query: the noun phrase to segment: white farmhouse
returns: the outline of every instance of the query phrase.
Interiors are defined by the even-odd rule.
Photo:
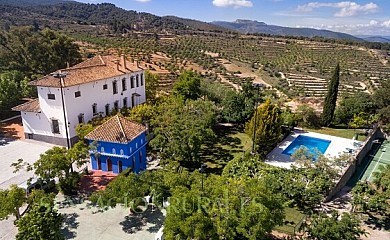
[[[95,116],[100,115],[105,116],[109,114],[114,108],[119,109],[125,107],[133,107],[145,102],[145,87],[144,70],[139,67],[137,63],[132,63],[126,59],[124,55],[119,58],[112,56],[102,56],[98,55],[72,67],[61,70],[57,73],[51,74],[37,80],[31,82],[30,85],[37,86],[38,98],[13,108],[13,110],[21,112],[22,120],[26,139],[33,139],[60,145],[65,146],[77,142],[76,127],[79,123],[87,122]]]

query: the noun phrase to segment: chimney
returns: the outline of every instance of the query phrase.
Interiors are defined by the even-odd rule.
[[[126,59],[124,54],[121,54],[121,59],[123,67],[125,70],[127,69],[126,64]]]
[[[114,61],[114,62],[116,65],[118,72],[119,70],[119,60],[117,59],[115,60]]]

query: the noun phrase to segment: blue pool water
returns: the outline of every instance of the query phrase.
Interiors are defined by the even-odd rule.
[[[300,135],[281,153],[284,154],[289,155],[291,156],[296,150],[302,146],[304,146],[308,148],[310,154],[314,155],[314,160],[316,160],[317,151],[321,152],[323,154],[325,153],[327,149],[331,142],[332,141],[317,138]]]

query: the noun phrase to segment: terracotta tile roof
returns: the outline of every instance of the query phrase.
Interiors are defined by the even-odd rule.
[[[142,70],[142,68],[138,67],[136,63],[132,63],[126,59],[126,67],[124,69],[123,58],[110,55],[104,56],[98,55],[74,66],[65,69],[61,69],[60,71],[66,73],[66,77],[64,79],[64,87],[72,86],[95,81],[109,78],[122,75],[124,74]],[[34,81],[31,81],[29,84],[33,86],[60,87],[60,79],[52,77],[50,74]]]
[[[142,133],[146,131],[146,127],[138,123],[129,120],[123,117],[116,115],[108,120],[100,126],[85,136],[86,139],[91,140],[101,141],[119,143],[126,144],[131,141]]]
[[[41,112],[39,101],[38,97],[37,99],[34,99],[20,105],[13,107],[12,110],[15,111],[33,112],[39,113],[40,112]]]

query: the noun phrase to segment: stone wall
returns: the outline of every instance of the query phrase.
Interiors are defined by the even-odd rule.
[[[346,184],[356,171],[356,167],[361,163],[364,158],[368,153],[371,149],[373,144],[373,141],[379,138],[384,138],[385,136],[384,134],[378,126],[370,131],[368,136],[361,146],[354,155],[351,156],[352,159],[351,164],[348,168],[347,167],[339,180],[335,186],[329,193],[325,200],[325,202],[330,201]]]

